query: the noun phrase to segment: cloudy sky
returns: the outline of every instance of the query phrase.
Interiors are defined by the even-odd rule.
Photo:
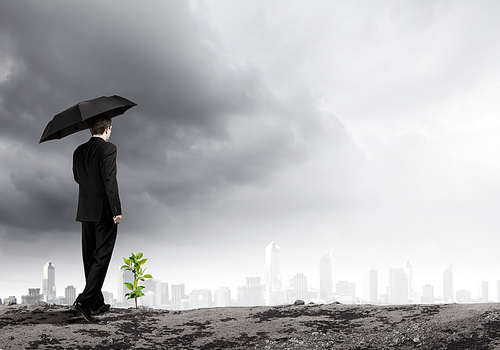
[[[360,295],[362,271],[369,266],[380,270],[380,288],[383,292],[388,269],[408,260],[413,264],[416,291],[429,282],[434,285],[436,297],[442,294],[442,272],[453,263],[456,289],[469,289],[475,295],[477,281],[490,280],[490,297],[496,300],[496,281],[500,279],[499,239],[500,185],[500,67],[500,4],[495,1],[156,1],[4,1],[0,15],[0,248],[4,268],[0,270],[0,298],[25,295],[28,288],[41,287],[43,263],[53,261],[59,296],[70,283],[81,290],[84,284],[80,242],[80,224],[75,222],[77,191],[71,172],[73,150],[91,136],[87,131],[39,144],[41,133],[54,115],[81,100],[117,94],[136,102],[137,106],[113,120],[112,142],[118,146],[118,178],[123,211],[118,240],[105,289],[116,294],[116,269],[130,252],[143,251],[149,259],[149,271],[155,278],[171,283],[184,282],[187,290],[244,285],[246,276],[263,276],[265,246],[274,240],[281,248],[283,280],[305,272],[311,287],[318,287],[318,259],[329,246],[333,248],[335,280],[355,281]]]

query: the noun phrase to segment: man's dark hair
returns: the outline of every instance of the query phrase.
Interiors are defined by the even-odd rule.
[[[111,118],[105,115],[100,115],[95,117],[94,117],[89,120],[89,125],[92,135],[102,135],[105,131],[107,128],[111,126]]]

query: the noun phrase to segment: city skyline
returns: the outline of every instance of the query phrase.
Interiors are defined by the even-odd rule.
[[[184,282],[174,283],[158,279],[148,280],[142,283],[145,287],[145,297],[141,298],[139,304],[155,307],[167,307],[173,309],[183,309],[205,307],[239,305],[243,306],[264,305],[272,306],[292,303],[296,300],[303,300],[307,302],[328,303],[337,301],[342,303],[355,304],[364,303],[394,305],[418,303],[488,302],[493,300],[492,296],[496,297],[495,301],[500,301],[500,279],[493,281],[497,288],[496,293],[492,292],[489,281],[477,281],[477,292],[475,296],[473,291],[455,288],[453,266],[449,266],[442,274],[442,293],[431,283],[416,287],[413,282],[414,267],[408,259],[398,267],[388,268],[388,285],[384,287],[379,284],[379,269],[370,268],[364,269],[362,284],[357,284],[348,280],[334,280],[335,269],[332,263],[332,248],[327,248],[325,252],[318,257],[319,286],[310,286],[308,276],[303,273],[297,273],[285,283],[281,279],[281,249],[274,241],[265,247],[265,267],[264,276],[246,277],[246,285],[240,285],[235,290],[224,285],[216,289],[202,288],[186,290]],[[78,294],[76,288],[71,285],[66,286],[64,296],[54,296],[56,288],[55,282],[56,268],[49,260],[43,265],[42,294],[39,288],[28,288],[28,294],[18,297],[11,295],[3,297],[7,299],[14,297],[22,303],[30,304],[39,301],[54,303],[71,304]],[[110,304],[120,307],[129,307],[133,305],[133,300],[126,301],[124,295],[127,291],[122,282],[131,282],[133,278],[131,272],[118,269],[117,274],[117,290],[102,290]]]

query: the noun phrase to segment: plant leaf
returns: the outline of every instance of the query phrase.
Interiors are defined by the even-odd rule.
[[[131,260],[124,257],[123,259],[125,263],[125,264],[130,265],[131,264]]]
[[[138,260],[142,258],[143,257],[143,253],[142,252],[138,252],[140,253],[137,253],[136,257]]]
[[[140,266],[141,264],[142,266],[145,262],[146,264],[146,261],[149,259],[146,258],[139,261]]]
[[[154,278],[149,274],[147,274],[142,277],[146,278]]]
[[[128,267],[128,265],[123,265],[123,267],[122,265],[120,269],[127,269]]]
[[[124,283],[124,284],[128,289],[133,290],[134,288],[134,287],[131,283],[125,282]]]
[[[146,287],[144,286],[138,286],[136,290],[139,291],[144,289]]]
[[[138,297],[141,297],[146,295],[140,291],[138,291],[137,294]]]

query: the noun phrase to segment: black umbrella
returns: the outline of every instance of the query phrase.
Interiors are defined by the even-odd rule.
[[[39,142],[42,142],[55,139],[60,139],[66,136],[85,129],[89,129],[88,119],[101,114],[107,115],[111,118],[124,113],[129,109],[137,105],[135,103],[122,97],[116,95],[107,97],[104,96],[90,100],[80,102],[75,105],[56,115],[48,124],[45,129]]]

